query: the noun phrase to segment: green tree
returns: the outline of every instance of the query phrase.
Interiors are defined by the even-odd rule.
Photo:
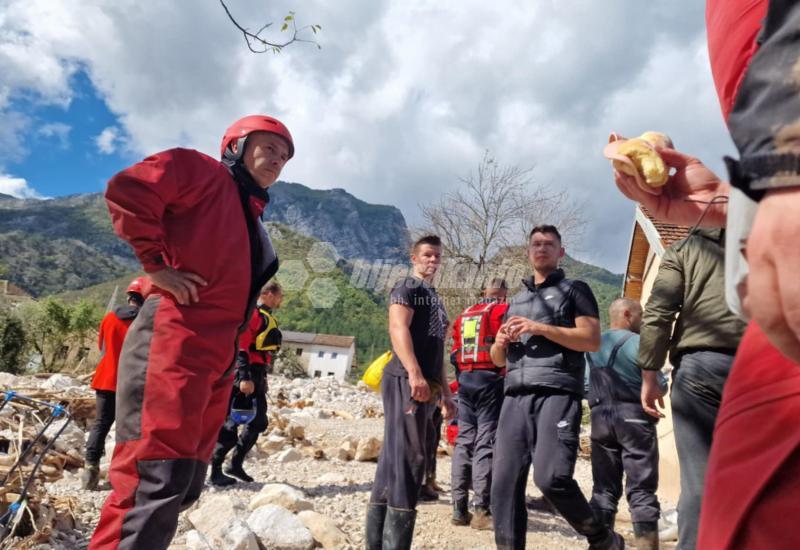
[[[49,296],[42,301],[24,304],[20,309],[30,349],[40,357],[40,369],[44,372],[57,372],[63,369],[69,359],[70,349],[77,346],[80,351],[87,346],[90,332],[99,324],[101,313],[98,307],[84,301],[71,305]]]
[[[26,337],[22,321],[13,312],[0,310],[0,371],[16,374],[22,372],[24,365],[26,342]]]

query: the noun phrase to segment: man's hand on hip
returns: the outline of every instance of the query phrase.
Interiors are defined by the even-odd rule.
[[[154,272],[148,274],[154,285],[171,293],[180,305],[189,305],[199,301],[198,286],[206,286],[207,282],[201,277],[195,273],[176,270],[170,267],[165,267],[164,269]]]
[[[248,380],[244,380],[239,382],[239,391],[246,395],[249,395],[255,392],[255,386],[254,382]]]

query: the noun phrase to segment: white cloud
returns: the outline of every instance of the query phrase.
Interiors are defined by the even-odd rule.
[[[117,146],[116,144],[119,139],[119,130],[115,127],[107,127],[95,138],[95,142],[100,152],[106,154],[113,154],[116,150]]]
[[[55,138],[61,148],[65,149],[69,148],[69,134],[72,128],[68,125],[63,123],[46,123],[37,130],[37,134],[46,138]]]
[[[27,181],[23,178],[19,178],[4,174],[0,174],[0,194],[4,194],[23,199],[43,199],[48,198],[41,195],[28,185]]]
[[[458,178],[476,165],[485,149],[490,148],[502,162],[535,167],[535,179],[591,201],[590,223],[583,249],[591,260],[622,270],[632,223],[632,205],[614,189],[609,167],[600,154],[609,129],[635,134],[648,129],[668,131],[681,147],[721,168],[718,159],[731,149],[716,103],[705,53],[703,4],[692,0],[676,0],[668,6],[639,2],[560,2],[555,11],[549,3],[467,0],[343,0],[339,2],[307,1],[296,14],[301,23],[320,23],[322,49],[295,43],[279,55],[251,55],[217,3],[143,3],[132,0],[8,0],[0,43],[0,72],[12,96],[16,90],[34,90],[44,102],[66,102],[71,96],[70,77],[81,66],[119,120],[119,127],[107,128],[95,141],[103,153],[123,146],[140,155],[178,145],[197,148],[215,156],[223,129],[239,116],[261,111],[284,119],[296,138],[297,155],[284,172],[284,179],[322,188],[342,187],[366,201],[400,206],[410,224],[419,223],[419,205],[458,185]],[[294,9],[287,0],[274,1],[266,12],[243,0],[230,0],[230,9],[251,29]]]

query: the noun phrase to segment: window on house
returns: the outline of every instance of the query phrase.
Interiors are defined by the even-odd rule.
[[[338,355],[338,353],[336,352],[332,352],[331,354],[331,358],[334,359],[336,359]]]
[[[327,375],[328,376],[330,377],[335,375],[335,373],[333,372],[328,372]]]
[[[324,351],[320,351],[318,354],[319,359],[324,357]]]
[[[303,352],[303,349],[301,348],[297,348],[296,350],[296,354],[297,356],[301,356]]]
[[[321,376],[321,371],[319,370],[315,370],[313,374],[314,377],[316,378],[320,378]]]

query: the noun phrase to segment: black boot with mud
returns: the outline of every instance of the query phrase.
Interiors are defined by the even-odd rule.
[[[209,482],[213,485],[217,487],[223,487],[232,485],[236,483],[236,479],[233,478],[226,475],[222,472],[222,468],[220,464],[211,464],[211,472],[209,478]]]
[[[451,519],[451,524],[459,526],[464,526],[469,525],[473,515],[468,512],[468,501],[464,499],[453,503],[453,515]]]
[[[383,533],[382,550],[410,550],[412,541],[417,510],[408,510],[388,507],[387,510]]]

